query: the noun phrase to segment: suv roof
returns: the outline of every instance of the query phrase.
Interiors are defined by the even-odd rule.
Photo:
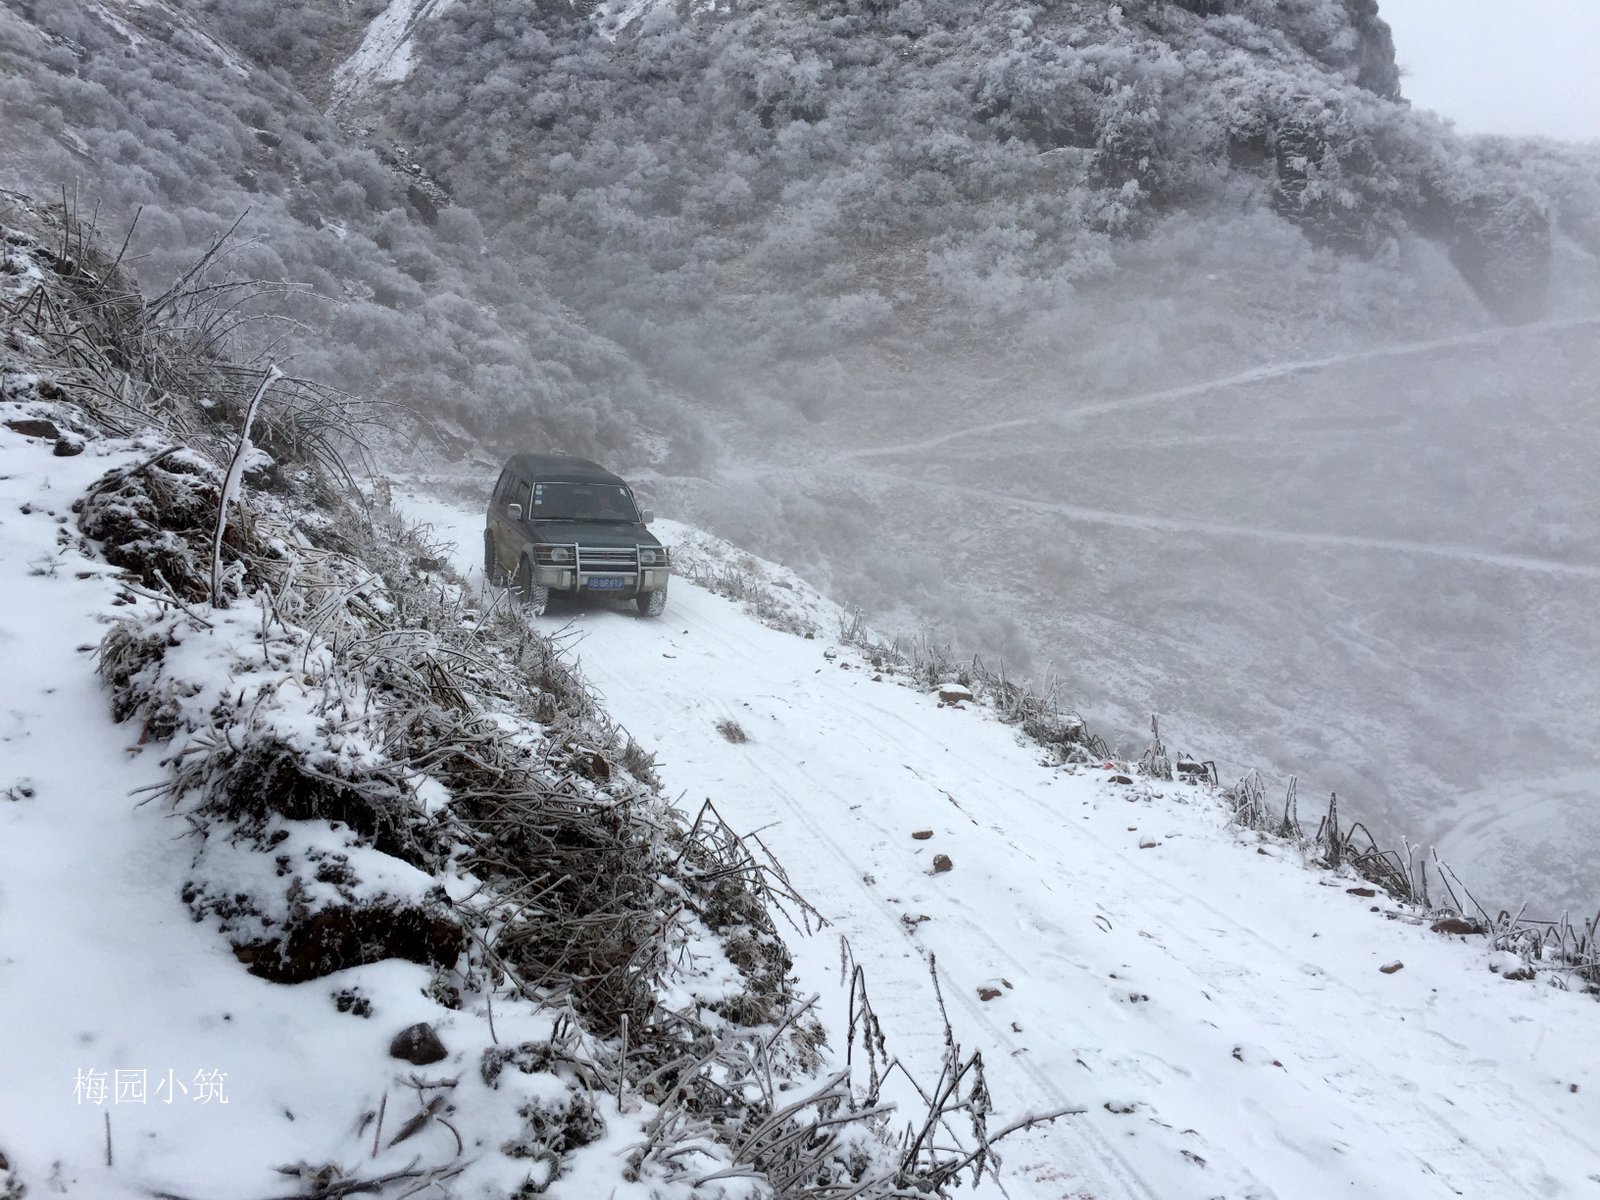
[[[608,483],[627,486],[620,477],[589,460],[567,454],[544,454],[522,453],[512,457],[507,466],[537,482]]]

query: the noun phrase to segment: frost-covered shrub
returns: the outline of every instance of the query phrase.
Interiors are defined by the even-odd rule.
[[[236,352],[283,336],[298,353],[296,371],[347,391],[499,436],[511,431],[580,453],[640,453],[639,420],[670,437],[693,420],[666,412],[649,380],[615,346],[607,346],[550,295],[530,264],[516,255],[486,254],[480,229],[456,217],[436,233],[413,195],[418,180],[384,147],[373,149],[323,115],[289,84],[284,68],[313,73],[331,65],[340,29],[352,29],[368,9],[216,1],[206,12],[226,30],[222,40],[211,37],[203,14],[159,5],[136,7],[112,20],[95,6],[67,0],[57,4],[0,9],[0,76],[6,80],[14,157],[6,174],[43,194],[67,182],[120,235],[138,211],[127,258],[153,295],[182,272],[211,239],[245,215],[230,267],[239,275],[305,285],[254,307],[290,317],[298,327],[247,322],[236,331]],[[491,387],[482,374],[500,364],[511,368],[522,387]],[[226,47],[242,44],[246,54],[273,62],[274,72],[251,67]],[[450,312],[426,302],[438,294],[467,298]]]
[[[79,527],[85,535],[99,542],[107,560],[133,573],[148,587],[160,589],[168,585],[181,597],[194,602],[210,598],[210,542],[221,494],[222,472],[214,465],[193,454],[179,451],[140,469],[119,470],[101,481],[79,505]],[[231,538],[230,551],[236,555],[242,548],[242,526],[235,522],[227,536]]]
[[[1471,151],[1442,125],[1397,103],[1392,41],[1371,0],[1300,0],[1288,6],[1234,0],[1213,5],[1087,4],[1064,9],[934,3],[813,6],[802,15],[768,2],[658,15],[597,38],[576,12],[557,6],[523,4],[515,21],[476,6],[457,6],[417,30],[416,71],[385,103],[500,240],[540,256],[563,291],[604,330],[716,407],[732,403],[714,363],[751,366],[838,349],[840,342],[1047,326],[1074,303],[1073,284],[1115,277],[1119,244],[1149,235],[1173,212],[1262,203],[1320,244],[1380,261],[1407,231],[1433,232],[1427,211],[1441,184],[1471,170]],[[1530,292],[1538,290],[1538,231],[1518,223],[1515,240]],[[507,197],[537,195],[536,215]],[[849,307],[879,296],[865,316]],[[1474,286],[1494,287],[1468,265]],[[817,63],[831,66],[821,91]]]

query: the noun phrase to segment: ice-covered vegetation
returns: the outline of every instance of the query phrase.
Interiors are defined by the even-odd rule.
[[[1543,311],[1556,230],[1594,250],[1592,182],[1579,155],[1547,152],[1541,179],[1522,170],[1518,156],[1468,142],[1399,100],[1392,45],[1374,4],[1337,1],[1187,5],[1151,0],[1128,4],[780,3],[756,0],[717,8],[656,4],[613,39],[596,35],[581,5],[455,5],[417,28],[414,71],[382,104],[426,161],[507,245],[539,254],[581,310],[655,364],[731,401],[739,388],[716,368],[822,358],[857,340],[1005,334],[1051,343],[1125,266],[1120,254],[1171,214],[1273,213],[1319,245],[1395,268],[1396,240],[1418,232],[1436,237],[1491,310],[1523,319]],[[1248,224],[1223,225],[1243,243]]]
[[[1430,237],[1492,311],[1525,320],[1548,305],[1564,242],[1597,253],[1594,153],[1526,142],[1468,141],[1402,102],[1388,31],[1370,0],[1010,4],[866,3],[605,6],[538,2],[402,6],[407,73],[341,98],[335,120],[314,109],[382,6],[210,0],[198,10],[59,4],[4,14],[8,110],[3,159],[16,178],[70,180],[121,218],[145,206],[133,244],[154,281],[248,208],[243,269],[305,286],[290,310],[333,338],[301,343],[307,373],[499,436],[509,429],[563,446],[702,463],[703,435],[673,388],[702,416],[821,419],[861,375],[851,347],[881,347],[869,381],[904,375],[881,403],[898,413],[933,375],[907,367],[907,354],[991,345],[1116,381],[1159,356],[1165,376],[1429,326],[1455,297],[1419,290],[1413,236]],[[1219,243],[1246,260],[1248,296],[1149,277],[1150,263],[1189,261]],[[1142,354],[1140,327],[1162,326],[1162,355]],[[1131,335],[1097,351],[1113,321]]]
[[[372,91],[362,111],[405,138],[501,245],[535,251],[586,317],[714,414],[734,469],[660,485],[678,511],[824,580],[837,593],[909,628],[927,618],[1026,671],[1056,664],[1121,737],[1157,707],[1234,762],[1269,761],[1365,798],[1394,835],[1447,836],[1444,795],[1540,792],[1588,766],[1578,714],[1593,706],[1596,644],[1582,613],[1594,565],[1592,460],[1593,326],[1565,323],[1596,316],[1600,168],[1593,148],[1464,136],[1398,98],[1392,45],[1372,4],[1147,3],[649,5],[615,36],[598,36],[581,5],[456,5],[417,25],[410,76]],[[1593,853],[1546,842],[1548,871],[1502,872],[1501,835],[1480,831],[1465,852],[1497,875],[1500,902],[1513,904],[1534,880],[1552,915],[1591,902]],[[1533,764],[1507,779],[1483,755],[1510,712]],[[1594,838],[1582,805],[1559,800],[1561,819]]]
[[[287,51],[274,69],[254,63],[211,35],[202,13],[158,4],[107,7],[69,2],[0,10],[0,82],[6,119],[0,126],[0,180],[38,192],[65,188],[122,229],[138,214],[125,264],[149,287],[161,290],[213,237],[239,223],[228,257],[237,274],[282,285],[266,307],[299,323],[272,329],[301,373],[370,399],[398,404],[438,423],[448,448],[458,445],[457,421],[486,437],[507,431],[579,452],[671,453],[693,462],[700,444],[694,421],[676,411],[629,356],[585,327],[544,285],[537,262],[486,250],[480,225],[469,209],[443,204],[443,194],[400,149],[366,143],[314,108],[284,69],[300,60]],[[228,27],[248,50],[264,56],[285,51],[267,26],[245,21]],[[303,42],[306,53],[324,53],[326,41]],[[285,20],[304,6],[274,5]],[[396,416],[403,433],[416,424]]]

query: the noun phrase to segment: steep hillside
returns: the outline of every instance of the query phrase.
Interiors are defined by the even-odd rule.
[[[1589,237],[1593,197],[1543,189],[1503,158],[1481,151],[1398,99],[1392,44],[1373,3],[1309,0],[1299,3],[799,4],[757,0],[723,7],[648,6],[614,36],[602,36],[584,6],[455,4],[413,24],[404,69],[367,93],[502,241],[546,258],[564,295],[651,360],[692,372],[676,351],[749,367],[836,352],[842,342],[1022,328],[1054,343],[1078,306],[1132,268],[1123,254],[1169,214],[1268,212],[1339,254],[1387,260],[1363,291],[1416,273],[1392,256],[1411,235],[1435,239],[1479,299],[1497,316],[1528,320],[1548,305],[1554,235]],[[1224,235],[1248,257],[1250,233],[1224,221]],[[1284,262],[1262,254],[1254,260],[1266,282]]]
[[[0,123],[0,183],[36,194],[66,191],[118,241],[131,228],[125,262],[154,294],[167,286],[211,240],[238,225],[224,264],[233,277],[263,280],[234,332],[295,361],[296,370],[369,400],[397,407],[386,423],[431,442],[435,431],[455,453],[462,425],[478,436],[498,436],[509,430],[577,451],[609,450],[640,460],[698,461],[704,441],[697,424],[616,344],[594,333],[543,286],[537,262],[487,252],[481,226],[469,210],[456,206],[403,150],[350,132],[311,105],[292,71],[338,43],[308,8],[294,38],[273,38],[274,23],[243,20],[220,32],[194,7],[159,3],[102,4],[65,2],[0,8],[0,63],[6,119]],[[281,18],[303,6],[273,5]],[[257,323],[265,312],[290,320]]]
[[[1373,0],[1152,0],[961,4],[948,0],[737,0],[733,3],[536,0],[64,3],[0,10],[7,118],[0,126],[0,170],[38,190],[68,179],[116,238],[143,205],[125,259],[156,292],[248,208],[227,269],[274,283],[250,292],[230,333],[256,353],[280,339],[297,372],[375,401],[388,461],[407,461],[413,414],[476,474],[514,445],[591,451],[649,477],[680,513],[813,575],[834,595],[905,631],[929,624],[1019,671],[1054,672],[1115,743],[1135,744],[1151,711],[1166,713],[1215,758],[1340,793],[1388,836],[1443,842],[1495,907],[1531,900],[1551,919],[1594,906],[1598,759],[1586,716],[1600,703],[1600,647],[1592,620],[1599,442],[1600,151],[1531,140],[1468,139],[1404,102],[1389,33]]]
[[[9,1034],[0,1098],[0,1196],[214,1197],[389,1195],[747,1200],[940,1195],[991,1167],[982,1062],[938,1098],[898,1110],[932,1129],[959,1111],[975,1119],[970,1139],[895,1142],[887,1130],[881,1043],[850,1052],[855,1033],[793,992],[780,915],[810,929],[816,916],[766,850],[714,815],[679,812],[660,790],[652,757],[614,723],[551,638],[526,626],[516,608],[464,589],[434,546],[392,508],[381,480],[358,489],[345,468],[361,445],[337,399],[301,378],[239,368],[204,337],[206,314],[227,303],[202,281],[171,297],[144,298],[71,215],[9,196],[0,224],[0,633],[11,688],[0,736],[0,1019]]]

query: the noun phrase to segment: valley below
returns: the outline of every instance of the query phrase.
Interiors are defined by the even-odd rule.
[[[1600,769],[1591,727],[1600,706],[1600,502],[1589,483],[1600,469],[1600,324],[1570,320],[1460,335],[1246,371],[1208,382],[1114,395],[1084,394],[1066,378],[973,370],[941,395],[875,395],[733,447],[729,466],[709,479],[659,478],[650,483],[666,507],[813,574],[887,631],[936,636],[1050,687],[1115,746],[1136,756],[1148,742],[1150,714],[1159,714],[1166,743],[1217,762],[1226,776],[1260,768],[1279,804],[1296,774],[1302,811],[1321,811],[1334,791],[1347,818],[1366,822],[1384,846],[1436,847],[1490,913],[1523,904],[1552,919],[1593,910],[1600,823],[1591,800]]]

